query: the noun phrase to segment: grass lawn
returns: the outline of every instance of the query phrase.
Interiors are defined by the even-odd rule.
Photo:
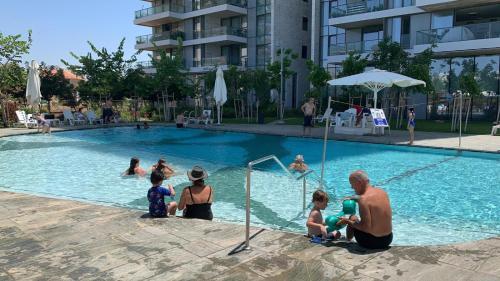
[[[451,121],[447,120],[446,121],[426,120],[416,120],[416,131],[437,132],[451,133]],[[486,121],[469,121],[466,132],[463,131],[464,134],[490,134],[492,126],[493,126],[492,122]],[[285,117],[284,120],[286,125],[303,125],[303,117],[294,116],[296,117]],[[224,118],[224,123],[233,124],[249,124],[246,118],[241,119],[229,118]],[[265,117],[265,123],[276,121],[276,117]],[[392,119],[391,126],[391,130],[398,130],[394,126],[395,121]],[[326,123],[316,123],[315,126],[318,127],[324,127]],[[400,130],[406,130],[406,122],[405,120],[403,128],[399,129]],[[256,124],[255,119],[250,120],[250,124]],[[465,129],[465,121],[462,128]]]
[[[438,132],[451,132],[451,121],[447,120],[446,121],[426,120],[416,120],[416,124],[415,131]],[[462,123],[462,132],[465,134],[490,134],[492,126],[493,126],[492,122],[486,121],[469,121],[467,126],[467,130],[468,131],[464,132],[465,122]],[[399,130],[406,130],[406,121],[403,127]],[[395,128],[391,127],[392,130],[398,130]]]

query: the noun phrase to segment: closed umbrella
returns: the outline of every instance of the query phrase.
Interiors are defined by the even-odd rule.
[[[219,126],[222,118],[222,115],[221,108],[227,100],[227,91],[226,84],[224,78],[223,72],[221,67],[220,66],[217,70],[216,74],[216,78],[214,90],[214,99],[216,103],[217,107],[217,114],[218,124]]]
[[[348,76],[328,81],[329,85],[340,86],[364,86],[373,91],[374,95],[374,108],[376,108],[377,102],[377,96],[379,91],[385,88],[390,87],[394,85],[405,88],[406,87],[421,85],[427,85],[424,81],[419,80],[399,74],[382,70],[377,69],[373,69],[359,74]]]
[[[37,106],[40,104],[41,100],[41,95],[40,86],[41,84],[39,74],[39,66],[36,62],[35,60],[32,60],[30,65],[29,68],[27,85],[26,90],[26,95],[27,103],[32,106]]]

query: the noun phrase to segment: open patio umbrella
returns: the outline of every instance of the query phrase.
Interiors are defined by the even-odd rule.
[[[382,70],[377,69],[373,69],[359,74],[348,76],[328,81],[329,85],[340,86],[364,86],[373,91],[374,95],[374,107],[376,109],[378,92],[383,89],[390,87],[394,85],[405,88],[406,87],[421,85],[427,85],[424,81],[419,80],[399,74]]]
[[[227,91],[226,84],[224,79],[223,72],[221,67],[218,67],[216,74],[216,77],[214,89],[214,97],[217,107],[217,116],[218,124],[219,126],[222,118],[222,115],[221,108],[227,100]]]
[[[38,71],[39,66],[36,62],[35,60],[32,60],[29,67],[28,77],[26,91],[26,95],[27,103],[32,106],[37,106],[40,104],[41,100],[41,93],[40,88],[41,84],[39,74],[39,69]]]

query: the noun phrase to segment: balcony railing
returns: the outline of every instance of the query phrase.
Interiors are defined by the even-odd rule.
[[[384,0],[369,0],[367,1],[363,1],[336,6],[331,8],[330,14],[330,18],[334,18],[356,14],[371,12],[383,10],[385,9]]]
[[[416,43],[417,45],[426,44],[441,43],[474,40],[496,38],[500,38],[500,21],[493,22],[474,24],[452,27],[419,31],[417,32]]]
[[[208,29],[201,31],[195,31],[194,34],[195,38],[204,38],[223,35],[232,35],[242,37],[247,37],[247,30],[242,28],[236,28],[221,26],[222,27],[217,27]]]
[[[217,6],[226,4],[240,7],[244,8],[247,7],[247,1],[245,0],[208,0],[204,1],[201,1],[200,8],[200,9],[204,9]]]
[[[268,5],[258,5],[256,9],[256,13],[257,15],[261,15],[269,13],[271,13],[271,6],[270,4]]]
[[[184,13],[184,6],[178,5],[170,5],[166,4],[164,5],[160,5],[136,11],[135,14],[135,18],[137,19],[148,16],[164,12],[169,12]]]
[[[141,62],[136,62],[137,67],[140,67],[144,69],[148,69],[153,68],[153,65],[151,61],[139,61]]]
[[[376,39],[378,40],[370,40],[355,42],[351,42],[343,44],[330,45],[329,52],[330,56],[347,54],[347,53],[351,52],[364,53],[369,53],[374,51],[378,49],[378,43],[383,40],[380,39]]]
[[[205,67],[212,66],[225,65],[246,66],[247,64],[247,57],[235,58],[233,58],[225,56],[219,56],[221,57],[216,57],[202,58],[200,62],[200,60],[193,60],[193,67]]]
[[[177,40],[178,37],[181,37],[184,41],[185,37],[185,33],[182,31],[174,31],[172,32],[161,32],[163,33],[145,35],[136,37],[136,44],[152,43],[153,42],[170,39],[173,40]]]

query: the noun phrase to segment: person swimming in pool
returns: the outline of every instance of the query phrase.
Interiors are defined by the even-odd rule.
[[[140,161],[137,157],[133,157],[130,161],[130,165],[128,169],[122,174],[123,176],[136,175],[141,177],[145,176],[147,172],[142,168],[139,166]]]
[[[170,167],[167,163],[165,159],[161,158],[160,158],[156,164],[151,167],[151,169],[152,171],[157,170],[163,173],[166,179],[168,179],[175,174],[175,172],[172,167]]]
[[[291,163],[288,168],[290,169],[288,170],[293,170],[298,172],[303,173],[308,170],[308,166],[305,164],[303,155],[298,154],[300,155],[296,155],[294,162]]]

